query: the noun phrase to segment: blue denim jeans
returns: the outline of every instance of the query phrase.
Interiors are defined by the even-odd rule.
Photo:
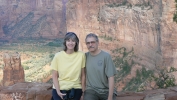
[[[75,94],[74,92],[74,98],[72,99],[66,99],[69,100],[80,100],[80,99],[82,95],[82,89],[74,89]],[[52,99],[50,100],[62,100],[58,94],[57,93],[56,89],[53,89],[52,92]],[[68,93],[70,93],[70,90],[68,90],[67,93],[67,97],[69,97]],[[64,90],[61,90],[61,93],[64,93]]]

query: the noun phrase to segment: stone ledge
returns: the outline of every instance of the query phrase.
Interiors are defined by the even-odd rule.
[[[5,87],[1,87],[0,90],[0,100],[51,100],[52,94],[52,84],[47,83],[29,82],[25,82],[21,83],[17,83],[13,85]],[[175,87],[171,87],[166,89],[162,89],[152,90],[140,92],[119,92],[117,98],[117,100],[177,100],[177,86]]]
[[[18,98],[18,100],[49,100],[51,99],[52,88],[52,84],[44,83],[27,82],[22,82],[24,83],[17,83],[11,86],[6,87],[2,87],[0,90],[0,100],[14,100],[12,99],[17,100],[14,98]]]
[[[119,93],[117,97],[117,100],[177,100],[177,87],[169,87],[171,88],[163,89],[152,90],[140,92],[137,93],[135,92],[129,92]]]

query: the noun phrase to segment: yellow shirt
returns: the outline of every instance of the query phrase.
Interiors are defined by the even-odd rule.
[[[75,52],[71,54],[67,54],[65,51],[61,51],[61,52],[56,53],[52,61],[51,66],[52,69],[58,71],[59,76],[58,80],[59,82],[60,90],[68,90],[72,88],[78,89],[79,88],[80,90],[81,86],[81,69],[85,67],[85,53],[81,52],[82,51]],[[55,89],[54,85],[53,88]]]

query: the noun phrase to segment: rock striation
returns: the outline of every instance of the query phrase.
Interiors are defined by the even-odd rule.
[[[110,41],[116,43],[112,40],[117,40],[116,42],[118,45],[108,49],[114,49],[122,46],[128,48],[134,48],[135,54],[139,56],[143,61],[146,68],[151,69],[155,68],[155,66],[172,66],[176,67],[176,45],[177,41],[175,40],[177,29],[177,24],[173,20],[173,15],[176,11],[175,4],[176,6],[175,0],[170,1],[168,0],[127,0],[86,0],[69,0],[67,6],[67,31],[73,31],[77,33],[81,40],[81,46],[82,50],[87,51],[85,44],[85,37],[87,33],[93,32],[97,34],[103,40],[100,42],[107,43],[107,37],[111,37]],[[107,49],[107,47],[102,46],[102,48]]]

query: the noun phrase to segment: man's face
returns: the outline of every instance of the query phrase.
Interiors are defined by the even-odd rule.
[[[86,44],[89,51],[91,52],[95,52],[98,48],[98,43],[94,37],[88,37],[86,40]]]

